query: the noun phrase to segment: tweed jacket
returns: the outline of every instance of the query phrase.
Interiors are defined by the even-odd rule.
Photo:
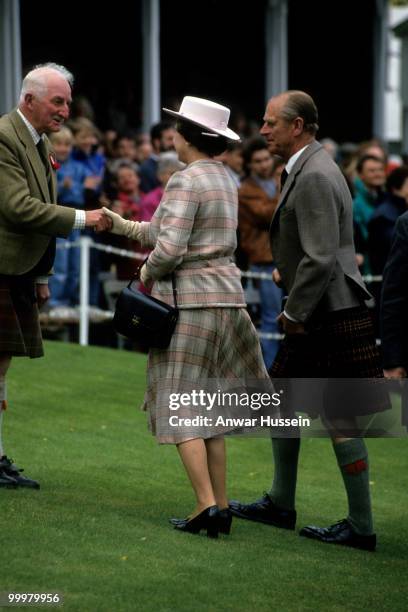
[[[146,265],[147,276],[155,281],[151,295],[173,305],[171,273],[175,272],[179,307],[184,308],[215,307],[245,307],[245,300],[242,288],[240,272],[233,259],[237,243],[236,237],[238,204],[236,187],[226,172],[222,163],[211,160],[199,160],[173,175],[167,185],[160,204],[150,222],[141,224],[143,236],[141,242],[143,247],[153,248]]]
[[[39,261],[45,252],[52,236],[67,236],[72,229],[75,219],[75,210],[56,205],[56,181],[55,172],[51,167],[52,177],[52,193],[49,193],[45,169],[30,132],[15,109],[14,111],[0,118],[0,274],[19,275],[29,272]],[[48,153],[50,149],[48,138],[45,142]]]
[[[272,217],[278,202],[278,197],[271,198],[251,176],[242,181],[238,194],[239,201],[238,224],[240,235],[240,245],[242,250],[246,253],[250,264],[265,263],[272,263],[272,256],[269,238],[269,228]]]
[[[356,263],[353,233],[352,200],[345,180],[338,167],[318,142],[313,141],[299,157],[285,182],[270,228],[271,245],[276,265],[281,275],[288,297],[285,309],[288,314],[300,322],[306,322],[318,306],[327,311],[335,311],[355,307],[371,297],[365,286]]]

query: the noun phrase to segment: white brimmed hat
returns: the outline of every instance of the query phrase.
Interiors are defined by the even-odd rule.
[[[171,115],[195,124],[212,133],[220,135],[232,140],[240,140],[240,136],[227,127],[230,114],[230,110],[226,107],[214,102],[205,99],[189,96],[185,96],[178,112],[163,107],[163,111]]]

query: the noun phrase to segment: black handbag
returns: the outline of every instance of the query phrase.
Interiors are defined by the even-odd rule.
[[[177,293],[174,272],[171,276],[174,302],[174,307],[159,300],[132,287],[133,281],[139,278],[140,266],[135,276],[121,292],[117,300],[113,321],[116,332],[132,340],[138,341],[147,347],[164,349],[168,347],[178,319],[179,313],[177,305]]]

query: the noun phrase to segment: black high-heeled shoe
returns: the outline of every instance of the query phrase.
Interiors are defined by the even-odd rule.
[[[231,530],[232,514],[229,508],[224,509],[219,511],[218,526],[219,524],[219,533],[229,535]],[[174,526],[186,525],[189,520],[188,518],[172,518],[168,521]]]
[[[218,518],[219,526],[219,532],[224,534],[229,535],[231,530],[232,516],[232,514],[229,508],[224,508],[226,509],[219,510],[219,520]]]
[[[199,514],[191,519],[171,519],[170,521],[174,526],[175,529],[195,534],[199,534],[201,530],[206,529],[207,531],[207,537],[218,538],[218,534],[220,529],[219,520],[219,512],[218,507],[215,505],[207,508]]]

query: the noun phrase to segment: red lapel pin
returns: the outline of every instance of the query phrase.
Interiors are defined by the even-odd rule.
[[[58,170],[61,166],[57,161],[53,155],[51,154],[49,154],[49,158],[51,165],[54,170]]]

